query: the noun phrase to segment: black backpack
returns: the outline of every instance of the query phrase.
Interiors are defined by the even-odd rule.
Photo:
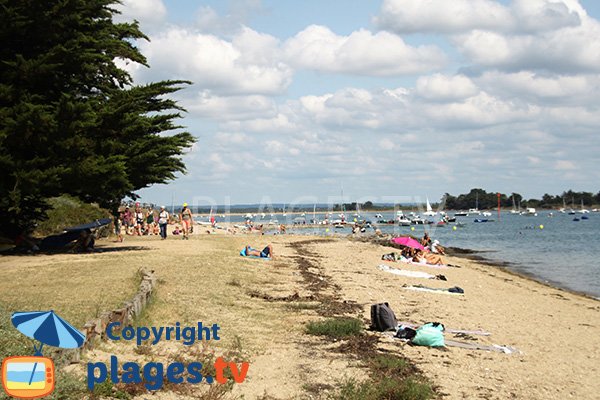
[[[396,317],[394,313],[387,302],[384,303],[374,304],[371,307],[371,329],[376,330],[382,332],[389,330],[396,330],[398,325]]]

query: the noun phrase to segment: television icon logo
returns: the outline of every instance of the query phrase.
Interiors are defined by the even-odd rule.
[[[29,399],[38,398],[47,396],[53,392],[55,385],[55,376],[54,363],[50,358],[37,356],[12,356],[4,359],[2,363],[2,384],[7,395],[18,398]]]

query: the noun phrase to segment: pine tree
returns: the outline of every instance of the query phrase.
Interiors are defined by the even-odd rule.
[[[0,168],[0,219],[3,233],[12,235],[21,230],[31,230],[34,224],[45,216],[47,198],[63,194],[75,195],[86,201],[93,201],[114,211],[124,196],[136,197],[135,191],[155,183],[164,183],[174,178],[177,172],[186,172],[180,155],[194,143],[194,138],[174,123],[184,110],[174,101],[163,97],[180,89],[189,81],[166,81],[140,86],[133,85],[130,75],[115,64],[115,58],[146,64],[146,60],[135,46],[135,41],[147,39],[136,23],[113,23],[115,0],[0,0],[0,42]]]

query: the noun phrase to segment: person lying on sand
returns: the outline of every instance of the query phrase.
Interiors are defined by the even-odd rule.
[[[425,263],[433,265],[443,265],[446,263],[445,262],[442,256],[437,254],[429,253],[423,253],[422,251],[418,250],[414,256],[413,258],[413,262],[421,263]]]
[[[273,248],[271,244],[269,244],[261,251],[252,248],[251,246],[247,245],[240,253],[241,255],[246,256],[252,256],[266,258],[274,258]]]

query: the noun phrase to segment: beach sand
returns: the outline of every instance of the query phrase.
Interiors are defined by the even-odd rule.
[[[199,231],[187,241],[171,236],[164,242],[155,237],[126,238],[125,244],[99,241],[99,248],[125,250],[82,255],[14,256],[0,258],[4,278],[0,283],[0,303],[25,309],[28,303],[70,314],[66,296],[77,306],[89,303],[87,313],[93,318],[93,305],[108,307],[125,299],[135,290],[135,273],[141,267],[154,270],[159,280],[156,298],[139,323],[147,326],[194,325],[199,321],[220,325],[222,340],[203,344],[218,354],[234,354],[251,362],[247,380],[235,386],[231,395],[249,398],[321,398],[346,378],[366,379],[367,370],[357,356],[338,351],[339,344],[304,333],[307,322],[343,314],[358,317],[368,325],[370,304],[388,301],[400,320],[418,323],[440,321],[448,328],[487,331],[493,335],[462,338],[446,333],[446,339],[512,346],[523,354],[508,354],[451,347],[440,349],[411,346],[380,333],[368,333],[378,337],[380,349],[407,356],[430,379],[439,394],[448,399],[531,399],[598,398],[600,354],[600,301],[553,288],[467,259],[451,258],[450,262],[462,267],[440,270],[381,261],[382,254],[392,251],[389,247],[343,238],[319,238],[295,235],[247,235],[203,234]],[[85,361],[102,361],[114,354],[124,361],[137,360],[144,355],[130,343],[106,342],[83,355]],[[175,342],[162,342],[147,350],[149,358],[165,361],[202,354],[202,343],[187,347]],[[77,273],[75,281],[44,292],[45,299],[37,297],[35,290],[16,296],[22,285],[30,284],[22,272],[35,271],[35,280],[41,288],[45,279],[65,277],[87,265],[86,274]],[[398,276],[376,269],[382,263],[398,268],[446,275],[448,282]],[[246,243],[258,248],[270,243],[275,247],[276,259],[272,261],[243,259],[238,252]],[[422,284],[433,287],[461,286],[465,292],[464,296],[417,292],[402,289],[405,284]],[[158,391],[152,398],[196,398],[204,391],[204,387],[185,392]],[[103,291],[85,291],[86,286],[104,287]],[[83,365],[69,368],[83,374]],[[73,313],[78,322],[85,318]],[[144,250],[128,250],[140,245]]]

